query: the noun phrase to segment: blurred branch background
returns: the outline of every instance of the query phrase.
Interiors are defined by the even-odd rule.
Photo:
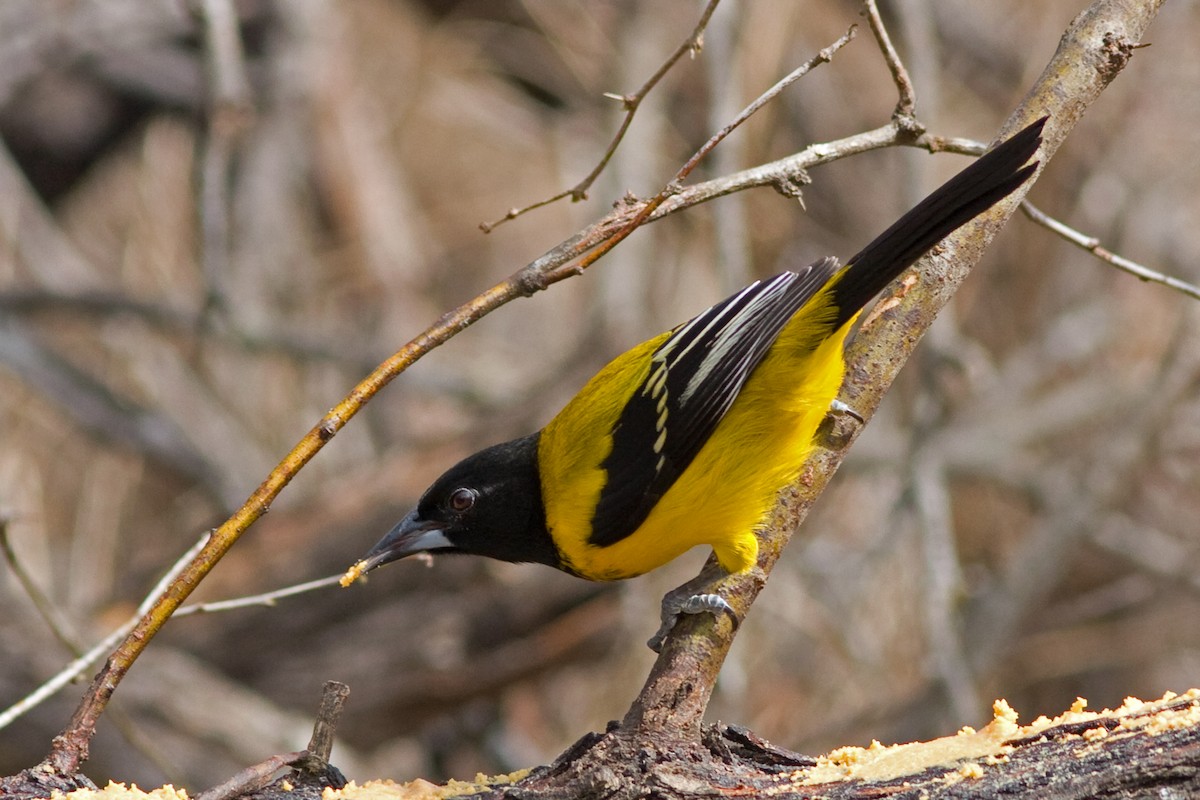
[[[483,236],[478,224],[573,185],[590,170],[622,118],[620,104],[601,95],[634,90],[691,31],[702,3],[419,0],[180,2],[173,0],[6,0],[0,9],[0,497],[15,555],[81,639],[91,642],[125,619],[165,567],[253,489],[282,453],[369,368],[441,314],[596,218],[627,191],[647,196],[743,104],[842,33],[860,12],[855,1],[725,0],[712,20],[700,56],[680,62],[642,105],[626,140],[585,203],[548,206]],[[939,735],[988,720],[992,697],[1005,696],[1026,716],[1061,711],[1079,694],[1098,706],[1195,686],[1200,665],[1196,568],[1200,509],[1200,311],[1193,300],[1121,274],[1024,219],[1016,217],[903,374],[748,618],[724,671],[711,713],[799,751]],[[649,668],[659,595],[697,571],[703,552],[621,586],[591,585],[539,567],[454,559],[394,565],[353,590],[309,593],[271,607],[191,618],[171,623],[119,690],[86,766],[95,778],[208,786],[268,754],[303,747],[323,680],[340,679],[353,688],[333,758],[352,778],[468,776],[540,763],[623,712]],[[202,601],[258,592],[340,571],[372,544],[446,465],[480,446],[538,428],[608,357],[686,318],[748,280],[833,253],[846,257],[964,163],[959,156],[892,150],[841,161],[815,173],[803,207],[768,190],[728,197],[640,230],[587,275],[490,316],[399,380],[314,461],[197,592]],[[1200,16],[1193,2],[1166,6],[1144,49],[1081,123],[1032,194],[1037,205],[1125,256],[1186,281],[1199,280]],[[1010,6],[952,0],[885,5],[883,10],[917,87],[917,114],[936,134],[988,138],[1047,60],[1080,0]],[[882,123],[895,105],[895,88],[866,32],[723,144],[695,179],[715,176]],[[71,658],[13,575],[0,569],[0,706],[20,699]],[[0,733],[0,774],[38,762],[79,698],[71,688]]]

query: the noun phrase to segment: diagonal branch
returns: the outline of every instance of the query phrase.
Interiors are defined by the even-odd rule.
[[[1089,236],[1048,215],[1025,200],[1021,205],[1021,210],[1029,219],[1053,232],[1065,240],[1090,253],[1097,258],[1144,281],[1160,284],[1195,299],[1200,300],[1200,287],[1161,272],[1151,269],[1111,251],[1103,246],[1097,237]]]

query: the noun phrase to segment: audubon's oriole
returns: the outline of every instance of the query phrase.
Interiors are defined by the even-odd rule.
[[[710,545],[722,569],[733,574],[755,566],[758,549],[756,531],[771,509],[777,492],[796,476],[813,446],[817,428],[831,409],[844,376],[844,339],[862,308],[895,277],[948,234],[1012,192],[1032,174],[1038,164],[1026,164],[1040,145],[1044,117],[981,157],[907,213],[841,268],[835,257],[752,284],[689,321],[623,353],[601,370],[540,432],[482,450],[462,460],[431,484],[413,509],[347,573],[344,584],[370,569],[416,553],[469,553],[512,562],[538,562],[590,580],[621,580],[651,571],[698,545]],[[664,609],[664,635],[678,611],[730,611],[718,594],[706,593],[682,609]]]

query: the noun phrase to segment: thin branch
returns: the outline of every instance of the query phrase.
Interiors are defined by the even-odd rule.
[[[50,631],[66,650],[78,655],[77,637],[66,620],[62,618],[54,604],[33,579],[17,556],[9,535],[8,528],[10,521],[6,516],[0,515],[0,548],[9,567]]]
[[[808,183],[807,170],[851,156],[883,148],[906,145],[934,151],[937,139],[926,134],[913,140],[898,123],[893,121],[884,126],[830,142],[813,144],[803,150],[773,162],[753,167],[686,187],[669,197],[647,220],[654,221],[673,213],[716,198],[757,187],[770,187],[786,197],[799,197],[799,187]]]
[[[182,617],[197,614],[208,614],[255,606],[273,607],[279,600],[338,584],[341,577],[341,573],[259,594],[225,600],[192,604],[179,608],[173,616]]]
[[[10,723],[41,703],[79,675],[106,654],[134,629],[138,620],[148,613],[155,601],[180,575],[203,548],[211,535],[207,532],[199,541],[183,554],[151,590],[128,621],[120,626],[90,649],[75,659],[62,670],[29,695],[0,714],[0,729],[7,727]]]
[[[58,673],[45,682],[29,695],[0,714],[0,730],[50,697],[96,663],[130,632],[147,610],[150,603],[162,594],[167,583],[175,578],[184,564],[198,552],[203,543],[203,539],[179,560],[171,572],[149,592],[139,609],[124,623],[87,651],[81,653]],[[215,613],[255,606],[272,607],[281,599],[337,584],[340,579],[339,574],[259,594],[225,600],[191,604],[178,609],[172,617],[179,618],[193,615]]]
[[[1132,261],[1102,246],[1099,238],[1082,233],[1040,210],[1026,199],[1019,205],[1026,217],[1101,260],[1136,277],[1142,281],[1159,284],[1200,301],[1200,287]],[[980,155],[988,149],[986,144],[971,139],[959,138],[923,137],[928,139],[927,147],[932,152],[946,151],[969,155]]]
[[[604,255],[645,222],[651,220],[654,214],[671,197],[682,192],[682,183],[706,155],[767,103],[814,68],[831,61],[834,54],[853,40],[857,26],[851,25],[845,34],[771,87],[740,112],[736,118],[708,140],[677,172],[673,178],[653,197],[642,206],[633,217],[593,250],[582,257],[575,266],[574,271],[584,270]]]
[[[606,97],[620,101],[625,111],[625,117],[600,160],[590,173],[576,185],[553,196],[521,208],[512,208],[503,217],[490,223],[480,223],[480,229],[485,233],[489,233],[499,225],[516,218],[528,212],[548,205],[570,196],[573,203],[586,199],[588,191],[612,158],[628,130],[641,103],[674,65],[686,54],[699,52],[703,45],[703,34],[720,0],[709,0],[698,22],[690,35],[667,59],[659,68],[638,90],[631,94],[621,95],[606,93]]]
[[[863,14],[867,17],[869,26],[877,41],[898,90],[899,98],[893,113],[893,119],[899,122],[906,122],[911,126],[915,126],[914,112],[916,99],[913,83],[893,44],[880,15],[876,0],[865,0]],[[914,132],[919,132],[918,127],[908,127]]]
[[[232,800],[252,793],[267,786],[278,771],[286,767],[297,765],[307,759],[310,754],[305,750],[271,756],[265,760],[240,771],[226,781],[199,794],[195,800]]]
[[[931,153],[942,152],[949,152],[965,155],[980,156],[987,150],[987,145],[977,140],[960,137],[929,137],[928,148]]]
[[[847,31],[833,43],[820,51],[812,58],[779,81],[750,104],[731,122],[706,142],[681,168],[669,185],[677,185],[692,172],[699,162],[725,138],[765,105],[779,95],[782,91],[816,67],[831,61],[834,54],[855,38],[857,25],[851,25]]]
[[[1146,282],[1156,283],[1179,292],[1194,299],[1200,300],[1200,287],[1151,269],[1121,256],[1102,246],[1098,238],[1086,235],[1058,220],[1046,214],[1026,200],[1022,202],[1021,209],[1028,218],[1048,229],[1067,241],[1088,252],[1097,258]]]

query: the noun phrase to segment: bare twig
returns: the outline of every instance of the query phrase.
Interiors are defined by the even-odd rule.
[[[851,156],[883,148],[905,145],[937,152],[942,139],[924,133],[913,140],[904,127],[893,121],[881,127],[829,142],[813,144],[801,151],[777,160],[686,187],[668,198],[648,219],[654,221],[670,214],[706,201],[751,188],[770,186],[788,198],[797,196],[799,186],[808,183],[807,170]]]
[[[1062,238],[1088,252],[1097,258],[1144,281],[1159,284],[1200,301],[1200,287],[1132,261],[1102,246],[1098,237],[1090,236],[1079,231],[1040,210],[1026,199],[1019,206],[1027,218],[1053,232]],[[921,137],[926,140],[924,144],[932,152],[944,151],[972,155],[981,155],[987,148],[986,144],[974,140],[961,138]]]
[[[221,612],[254,606],[273,607],[278,600],[338,584],[342,576],[338,574],[267,592],[233,599],[192,604],[182,607],[175,612],[175,617]]]
[[[880,15],[876,0],[865,0],[863,13],[866,17],[890,71],[899,93],[899,98],[893,113],[893,119],[905,125],[907,129],[914,133],[921,132],[914,117],[915,105],[915,92],[912,81],[893,44]]]
[[[270,783],[276,773],[283,768],[296,765],[309,756],[305,750],[272,756],[259,763],[243,769],[226,781],[199,794],[195,800],[231,800],[261,789]]]
[[[341,771],[329,764],[336,728],[349,692],[347,684],[328,680],[323,687],[322,698],[308,749],[274,756],[241,771],[225,782],[200,794],[196,800],[228,800],[246,795],[266,786],[280,769],[291,766],[301,773],[313,776],[323,784],[339,790],[347,784]]]
[[[1022,202],[1021,209],[1028,218],[1048,229],[1067,241],[1090,253],[1097,258],[1146,282],[1156,283],[1184,294],[1194,299],[1200,300],[1200,287],[1151,269],[1121,256],[1102,246],[1098,238],[1086,235],[1058,220],[1046,214],[1026,200]]]
[[[620,227],[609,237],[577,262],[575,271],[585,269],[603,256],[646,221],[652,219],[654,214],[668,199],[682,191],[682,183],[706,155],[735,130],[787,87],[819,65],[830,62],[834,54],[854,38],[856,27],[852,25],[841,37],[774,85],[743,109],[736,118],[699,148],[656,195],[644,203],[628,222]]]
[[[161,595],[167,583],[174,578],[190,558],[194,557],[203,544],[203,539],[178,561],[172,571],[149,592],[139,609],[124,623],[87,651],[81,653],[58,673],[29,695],[0,714],[0,730],[53,695],[60,689],[87,670],[127,635],[147,611],[150,603]],[[340,579],[339,574],[263,593],[233,599],[192,604],[179,608],[172,617],[179,618],[200,614],[216,613],[254,606],[273,606],[281,599],[337,584]]]
[[[512,208],[503,217],[490,223],[481,223],[479,227],[485,233],[489,233],[497,226],[531,211],[569,197],[575,202],[586,199],[587,192],[612,158],[628,130],[641,103],[666,74],[685,54],[698,52],[702,48],[704,31],[720,0],[709,0],[690,36],[676,49],[650,78],[634,93],[625,95],[606,94],[605,96],[621,102],[625,112],[625,117],[600,160],[590,173],[576,185],[553,196],[521,208]]]
[[[749,104],[736,118],[708,140],[682,167],[669,185],[677,185],[691,173],[699,162],[733,131],[790,85],[821,64],[829,63],[835,53],[849,43],[855,36],[857,26],[851,25],[847,31],[833,43],[820,51],[811,59],[794,70]]]
[[[134,629],[138,620],[152,608],[156,599],[161,596],[203,548],[210,536],[207,532],[199,541],[183,554],[151,590],[131,618],[82,655],[78,657],[52,678],[41,685],[38,689],[0,714],[0,729],[7,727],[10,723],[52,695],[96,662]]]
[[[33,579],[17,556],[8,533],[9,519],[5,516],[0,515],[0,548],[9,567],[53,635],[65,649],[79,655],[78,648],[76,643],[78,638],[67,621],[63,619],[58,610]]]

